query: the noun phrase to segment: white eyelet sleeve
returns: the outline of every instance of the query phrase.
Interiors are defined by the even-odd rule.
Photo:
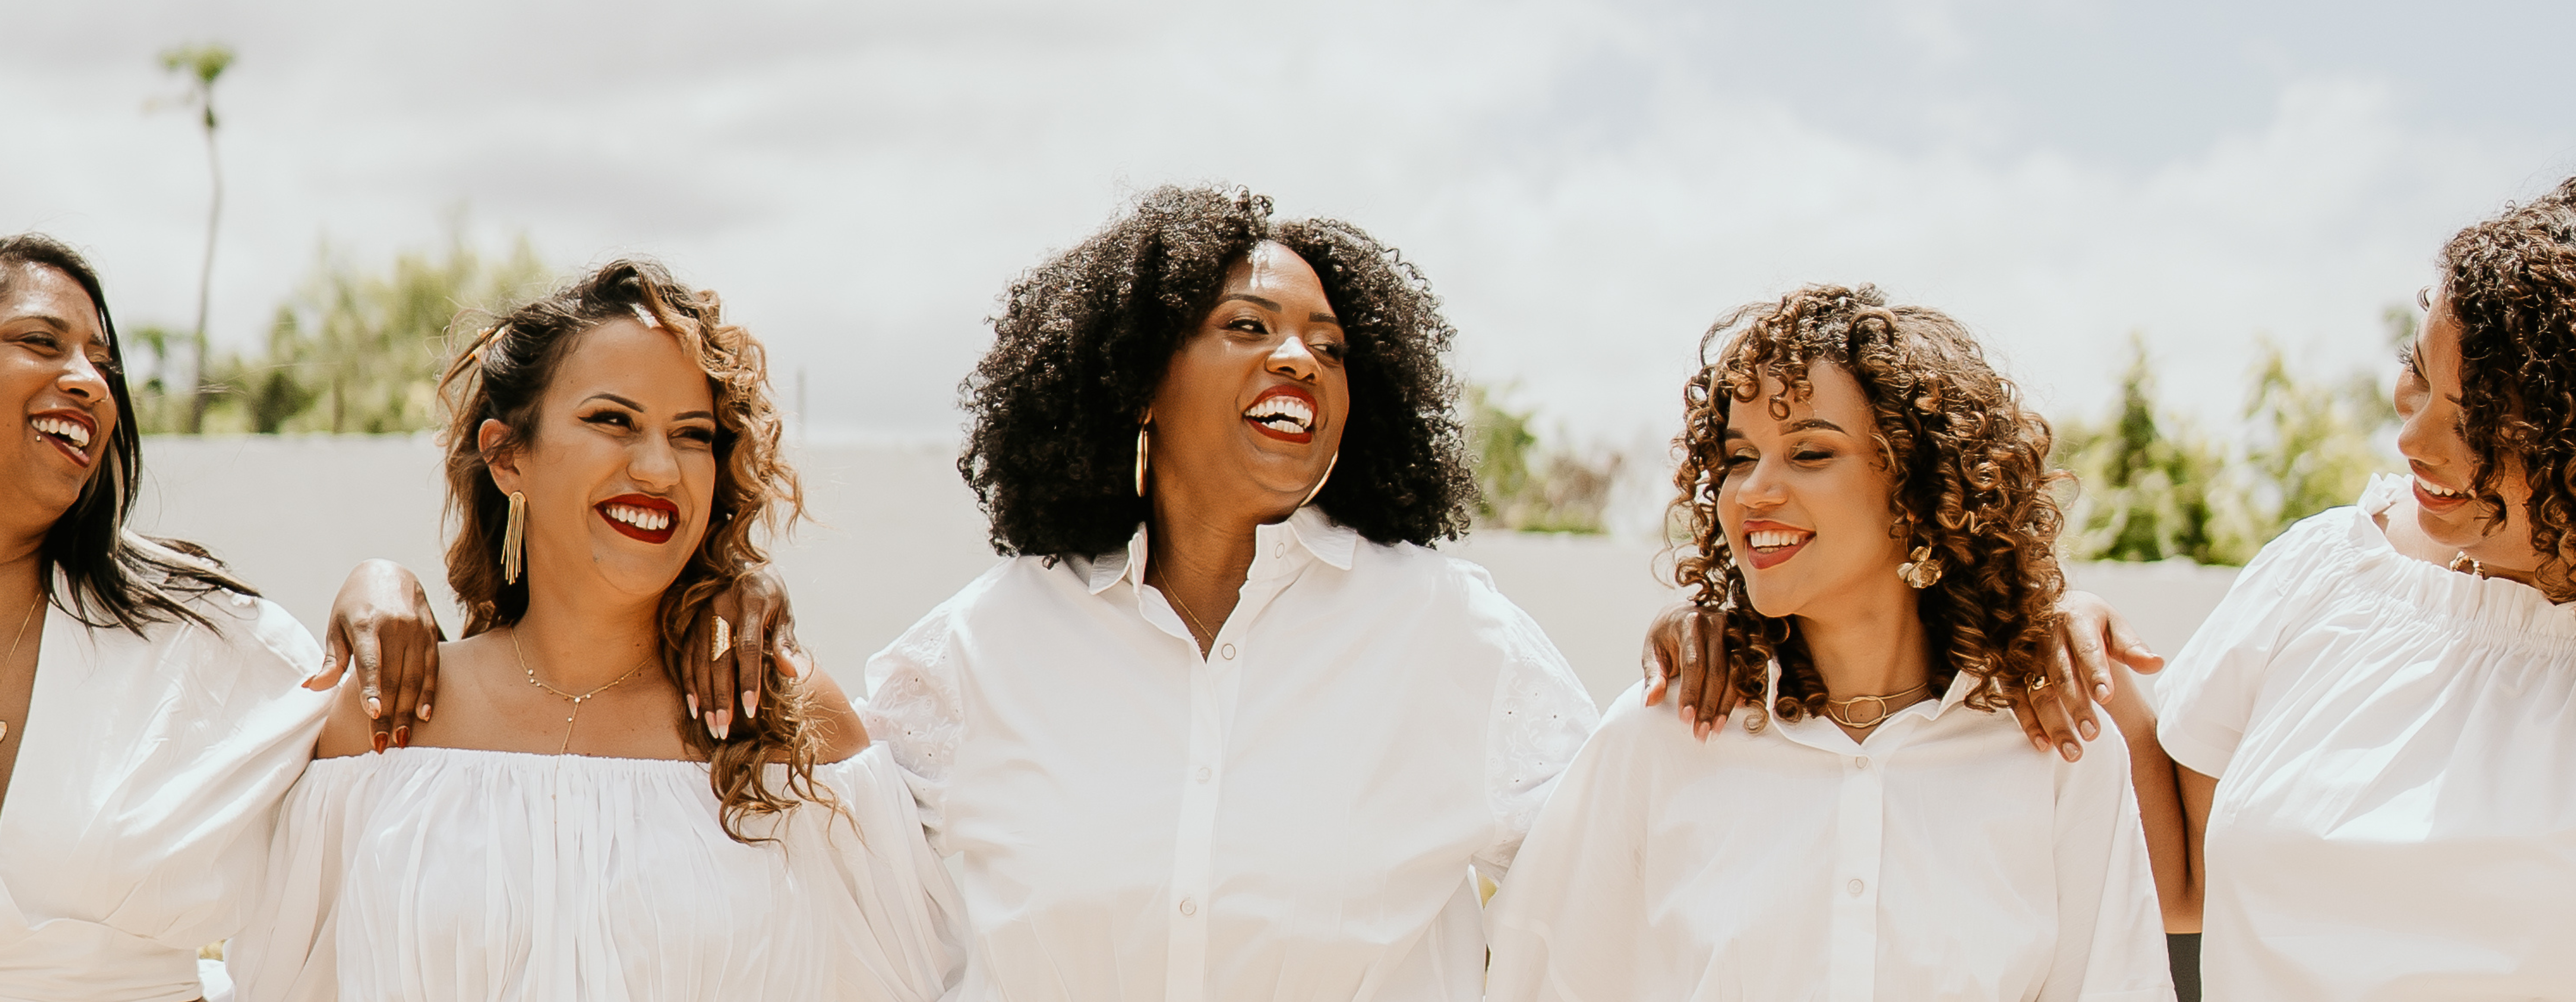
[[[1638,753],[1649,727],[1638,686],[1615,698],[1604,720],[1557,783],[1552,800],[1540,811],[1523,847],[1520,870],[1489,904],[1485,919],[1491,952],[1487,999],[1491,1002],[1613,1002],[1640,997],[1639,970],[1650,929],[1645,919],[1655,898],[1643,881],[1647,812],[1662,794],[1654,756]]]
[[[920,620],[886,648],[870,658],[866,669],[870,695],[861,710],[862,720],[874,742],[887,747],[916,799],[919,820],[932,849],[944,857],[954,852],[945,844],[944,801],[964,723],[962,697],[956,665],[952,662],[954,605],[960,600],[952,599]]]
[[[2365,512],[2347,506],[2305,519],[2263,548],[2169,666],[2157,677],[2160,745],[2180,765],[2214,778],[2224,772],[2245,732],[2266,672],[2295,621],[2328,590],[2318,585],[2356,555],[2346,541],[2356,519],[2370,518]]]
[[[1489,577],[1478,567],[1473,573],[1477,586],[1470,597],[1487,629],[1486,640],[1495,644],[1504,660],[1496,680],[1487,737],[1487,791],[1496,826],[1497,839],[1473,859],[1479,872],[1500,884],[1545,801],[1598,724],[1601,716],[1566,660],[1533,619],[1494,590]]]

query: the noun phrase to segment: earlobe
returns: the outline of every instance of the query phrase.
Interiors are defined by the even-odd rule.
[[[477,447],[497,488],[505,494],[512,492],[517,486],[516,450],[510,447],[510,430],[506,424],[496,419],[485,419],[477,429]]]

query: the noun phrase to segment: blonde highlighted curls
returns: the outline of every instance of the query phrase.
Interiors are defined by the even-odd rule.
[[[1919,610],[1935,654],[1930,681],[1939,693],[1963,670],[1979,680],[1968,704],[1989,711],[2043,674],[2065,583],[2052,548],[2062,524],[2046,462],[2052,437],[2047,422],[2022,407],[2016,388],[1992,369],[1968,331],[1937,310],[1889,305],[1874,286],[1809,286],[1777,301],[1742,306],[1717,322],[1702,338],[1702,367],[1687,383],[1675,506],[1686,522],[1690,541],[1677,560],[1675,579],[1702,606],[1722,610],[1730,683],[1748,704],[1761,705],[1769,662],[1782,665],[1775,715],[1788,721],[1823,712],[1827,691],[1789,620],[1764,617],[1754,610],[1716,511],[1725,472],[1724,434],[1732,407],[1756,401],[1764,374],[1783,384],[1764,406],[1776,418],[1813,392],[1808,373],[1818,363],[1836,365],[1855,377],[1875,417],[1874,437],[1892,481],[1891,532],[1907,536],[1906,547],[1929,544],[1946,570],[1937,583],[1921,592]]]
[[[646,321],[672,334],[705,371],[716,403],[718,473],[707,531],[681,573],[664,591],[659,613],[665,675],[685,689],[681,671],[691,631],[715,597],[768,559],[762,538],[805,515],[799,478],[781,455],[782,421],[768,386],[764,350],[745,329],[723,323],[718,296],[681,287],[658,262],[617,260],[504,317],[463,345],[439,386],[450,416],[444,442],[449,513],[458,528],[446,554],[449,584],[466,611],[465,637],[517,622],[527,609],[529,581],[504,582],[500,551],[508,501],[495,485],[477,441],[484,420],[500,420],[510,431],[501,449],[525,448],[538,432],[540,402],[561,361],[583,342],[582,334],[618,318]],[[800,688],[787,687],[755,718],[736,722],[729,740],[718,743],[684,719],[673,721],[686,741],[709,759],[711,784],[727,834],[741,842],[767,841],[745,835],[748,818],[785,812],[802,801],[833,802],[830,792],[812,779],[813,766],[827,744]],[[763,774],[772,761],[788,765],[785,783],[774,787]]]

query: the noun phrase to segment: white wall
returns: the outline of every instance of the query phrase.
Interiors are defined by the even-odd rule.
[[[451,630],[457,622],[441,573],[441,490],[436,446],[426,437],[249,437],[155,437],[145,441],[145,491],[134,524],[144,531],[184,537],[208,546],[318,634],[338,584],[353,564],[368,557],[391,557],[422,573]],[[926,611],[994,563],[981,516],[955,472],[953,445],[932,442],[848,440],[805,444],[794,451],[815,520],[775,546],[772,554],[795,592],[801,638],[845,684],[856,683],[864,660]],[[1596,699],[1605,701],[1637,679],[1642,630],[1675,592],[1663,583],[1670,563],[1655,544],[1596,538],[1491,533],[1452,545],[1450,551],[1488,567],[1501,589],[1531,613],[1568,655]],[[2157,651],[2176,652],[2233,578],[2233,569],[2184,565],[2085,564],[2070,568],[2076,585],[2101,593],[2124,612]]]

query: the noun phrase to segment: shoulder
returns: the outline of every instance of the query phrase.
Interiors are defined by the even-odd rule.
[[[816,763],[834,763],[847,760],[867,750],[871,743],[871,738],[855,706],[830,674],[819,669],[798,683],[804,690],[804,725],[814,729],[821,738],[815,757]]]

